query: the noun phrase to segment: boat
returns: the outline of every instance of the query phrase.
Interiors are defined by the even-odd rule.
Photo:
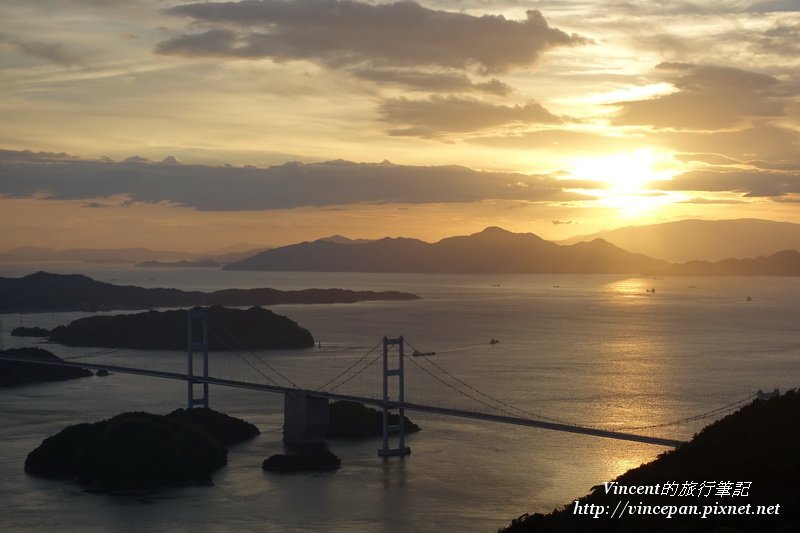
[[[500,341],[494,338],[492,338],[489,342],[489,344],[496,344],[500,342]]]
[[[421,352],[417,350],[414,350],[412,354],[414,356],[430,356],[435,355],[435,352],[431,351],[427,352]]]

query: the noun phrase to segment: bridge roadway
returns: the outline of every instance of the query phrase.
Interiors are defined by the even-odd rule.
[[[389,401],[388,406],[393,409],[402,408],[406,410],[496,422],[607,438],[673,447],[680,447],[685,441],[620,432],[588,427],[503,415],[499,415],[406,402],[402,403]],[[381,407],[385,404],[382,399],[348,395],[323,391],[301,389],[282,386],[238,381],[212,377],[192,376],[192,382],[285,394],[298,394],[334,400],[352,401]],[[0,355],[0,360],[16,361],[59,366],[64,366],[131,374],[185,381],[189,381],[189,376],[185,374],[83,362],[55,361],[41,361],[5,355]]]

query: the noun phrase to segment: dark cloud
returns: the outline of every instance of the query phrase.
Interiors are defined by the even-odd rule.
[[[779,22],[768,30],[755,36],[756,43],[761,52],[792,57],[794,58],[800,55],[800,23]]]
[[[499,0],[499,4],[515,5],[524,4],[532,8],[547,10],[566,10],[585,13],[593,11],[606,16],[609,14],[646,16],[691,15],[741,14],[750,13],[789,12],[800,10],[796,0],[716,0],[712,1],[702,0],[672,0],[668,1],[636,0],[623,1],[619,0],[531,0],[527,1]],[[488,4],[493,4],[498,0],[488,0]],[[473,0],[469,3],[474,4],[482,0]],[[445,0],[434,0],[440,2]]]
[[[800,153],[800,132],[791,129],[768,125],[764,123],[757,123],[752,127],[740,130],[712,132],[682,132],[660,131],[646,137],[655,143],[682,152],[698,152],[719,154],[738,160],[762,159],[772,161],[789,160],[797,160]]]
[[[292,163],[267,168],[215,166],[134,161],[113,162],[44,157],[38,159],[27,152],[3,151],[0,155],[0,194],[9,197],[43,196],[50,199],[69,200],[92,200],[122,195],[129,197],[128,204],[139,202],[165,202],[202,210],[267,210],[303,207],[328,207],[362,203],[441,203],[474,202],[485,200],[562,201],[582,199],[582,195],[563,191],[565,185],[551,176],[476,171],[460,166],[438,166],[422,167],[395,165],[390,163],[370,164],[336,161],[312,164]]]
[[[670,181],[662,182],[652,186],[664,190],[709,191],[714,192],[731,191],[741,193],[746,197],[778,197],[793,193],[800,193],[800,173],[794,172],[782,172],[751,170],[720,171],[716,170],[698,170],[684,173],[675,177]]]
[[[167,9],[166,13],[188,17],[208,28],[205,32],[180,36],[158,43],[156,53],[196,57],[269,58],[279,61],[306,59],[336,67],[359,65],[375,67],[392,66],[439,66],[462,69],[474,67],[485,73],[498,73],[535,64],[542,52],[555,47],[583,44],[585,40],[549,26],[539,11],[528,11],[525,21],[508,20],[501,16],[478,16],[430,9],[411,2],[371,4],[348,0],[251,0],[236,2],[215,2],[186,4]]]
[[[387,100],[381,105],[379,111],[383,121],[401,126],[388,132],[393,135],[410,135],[433,137],[454,133],[464,133],[488,128],[518,124],[537,124],[560,123],[561,119],[551,114],[539,104],[532,101],[522,105],[507,106],[494,104],[473,99],[453,96],[434,96],[423,100],[417,100],[402,98]]]
[[[84,64],[84,60],[81,56],[60,43],[38,41],[2,34],[0,34],[0,46],[4,45],[10,47],[27,56],[38,58],[57,65],[69,67]]]
[[[553,220],[550,222],[554,225],[567,225],[572,224],[575,222],[571,220],[566,221],[558,220]]]
[[[427,72],[405,69],[357,69],[352,72],[356,77],[375,82],[399,85],[413,90],[433,92],[481,92],[503,96],[514,92],[512,87],[494,78],[486,82],[475,83],[466,74],[451,72]]]
[[[680,91],[646,100],[619,102],[620,110],[614,121],[615,125],[649,125],[658,129],[717,130],[742,126],[754,119],[783,116],[785,89],[776,78],[763,74],[732,68],[709,65],[698,65],[679,63],[664,63],[658,66],[659,71],[667,73],[667,79],[677,87]]]

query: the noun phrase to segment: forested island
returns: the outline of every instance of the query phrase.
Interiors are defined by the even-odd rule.
[[[42,338],[49,337],[50,331],[44,328],[36,327],[27,327],[19,326],[21,327],[14,328],[11,332],[11,336],[28,337],[35,337]]]
[[[98,315],[78,319],[65,326],[58,326],[51,331],[50,341],[70,346],[104,347],[115,348],[184,350],[187,344],[187,310],[155,311],[151,310],[143,313],[112,315]],[[298,349],[314,346],[314,340],[310,332],[288,318],[257,306],[244,310],[214,306],[209,309],[209,328],[214,333],[209,335],[209,348],[215,351],[241,351],[251,349]]]
[[[800,393],[794,389],[779,397],[766,400],[757,400],[701,430],[691,441],[674,450],[663,453],[655,460],[625,473],[614,480],[618,486],[654,486],[665,487],[665,483],[677,483],[676,492],[681,490],[685,482],[695,482],[693,496],[664,494],[619,495],[602,484],[593,488],[591,493],[577,500],[579,506],[598,505],[609,511],[596,519],[589,515],[575,513],[576,501],[548,514],[522,515],[500,532],[509,533],[534,532],[618,532],[641,531],[661,532],[686,531],[800,531],[800,454],[796,453],[800,445]],[[704,505],[751,506],[753,514],[711,514],[705,517],[676,514],[670,518],[656,513],[629,514],[611,519],[609,515],[618,503],[627,500],[632,504],[685,506],[696,505],[702,510]],[[771,514],[755,515],[757,505],[773,509]],[[732,496],[738,482],[748,484],[739,486],[740,496]],[[703,491],[699,487],[704,481],[707,485]]]
[[[0,360],[0,387],[18,386],[32,383],[69,380],[93,375],[91,371],[82,368],[59,366],[55,364],[49,364],[4,360]],[[32,347],[24,347],[0,351],[0,355],[57,363],[63,360],[46,350]]]
[[[343,289],[310,289],[286,291],[269,288],[241,289],[228,289],[211,292],[189,291],[165,288],[145,288],[133,286],[122,286],[97,281],[83,275],[73,274],[66,275],[39,272],[20,278],[0,278],[0,313],[23,312],[90,311],[134,309],[149,309],[161,307],[184,307],[216,305],[231,306],[265,306],[283,304],[350,303],[378,300],[418,300],[418,295],[394,291],[355,291]]]
[[[192,484],[211,484],[211,473],[227,462],[227,447],[251,438],[261,433],[253,424],[209,409],[178,410],[164,416],[140,412],[124,413],[103,421],[73,425],[48,438],[27,456],[24,467],[28,474],[54,478],[66,478],[87,485],[104,489],[133,489]]]

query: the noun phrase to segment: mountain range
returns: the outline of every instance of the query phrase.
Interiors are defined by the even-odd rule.
[[[564,246],[543,239],[531,233],[513,233],[494,226],[472,235],[446,238],[434,243],[408,238],[387,238],[364,243],[342,243],[323,240],[302,243],[266,250],[246,259],[226,265],[223,270],[322,271],[392,272],[425,273],[639,273],[665,269],[669,263],[624,250],[601,239]]]
[[[652,225],[625,227],[593,234],[574,237],[558,242],[562,244],[569,244],[601,238],[625,249],[672,262],[684,262],[697,260],[718,261],[729,258],[750,258],[769,255],[782,250],[800,250],[800,224],[756,219],[718,220],[704,220],[688,219],[679,221]]]

